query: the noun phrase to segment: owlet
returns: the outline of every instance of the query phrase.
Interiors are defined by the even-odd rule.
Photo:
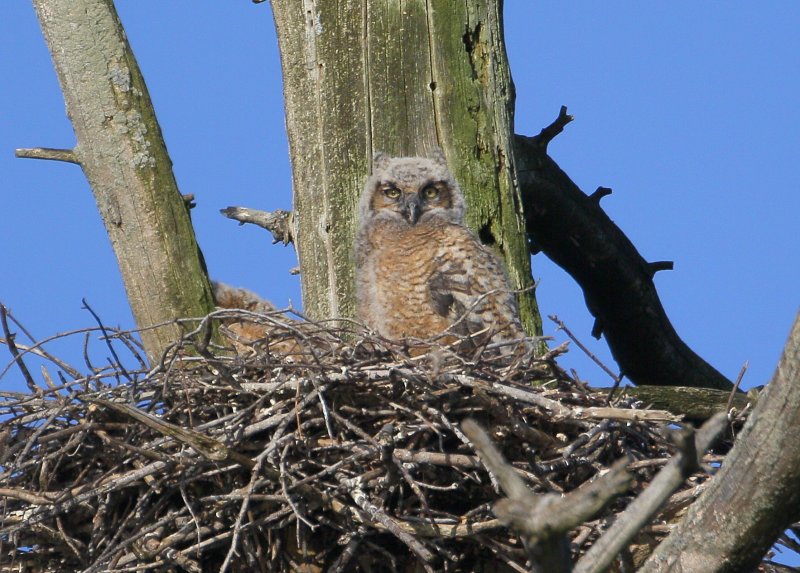
[[[518,317],[517,304],[501,262],[494,252],[480,242],[476,235],[463,224],[465,203],[459,187],[449,172],[441,152],[432,159],[420,157],[392,157],[379,153],[374,158],[372,175],[367,180],[359,205],[360,220],[355,245],[358,314],[361,322],[388,339],[432,339],[444,334],[444,342],[458,341],[457,348],[468,349],[486,343],[504,342],[526,337]]]

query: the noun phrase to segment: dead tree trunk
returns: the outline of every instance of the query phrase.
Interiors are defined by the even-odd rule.
[[[469,0],[461,4],[442,0],[403,3],[325,2],[278,0],[272,2],[279,40],[284,77],[287,125],[293,166],[295,235],[302,276],[303,302],[306,313],[313,318],[354,316],[354,276],[352,255],[356,205],[375,150],[395,155],[425,155],[441,147],[468,200],[467,223],[504,256],[514,288],[529,289],[519,297],[523,320],[530,333],[541,333],[541,324],[532,289],[529,258],[513,158],[513,90],[503,41],[500,3],[494,0]]]
[[[166,346],[175,341],[181,332],[174,319],[204,315],[213,309],[213,297],[186,205],[178,190],[171,164],[145,84],[111,0],[33,0],[53,60],[77,140],[74,150],[18,150],[18,156],[71,161],[81,166],[90,184],[118,261],[131,307],[150,361],[159,359]]]

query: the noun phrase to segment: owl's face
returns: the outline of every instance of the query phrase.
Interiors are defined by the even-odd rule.
[[[392,158],[379,153],[374,159],[373,174],[367,182],[360,204],[362,224],[374,218],[400,220],[412,226],[437,219],[453,223],[461,223],[463,219],[464,203],[461,193],[446,167],[443,157],[432,159],[417,157]]]
[[[450,189],[444,181],[422,181],[421,186],[417,185],[400,187],[394,182],[388,181],[379,183],[373,192],[370,207],[371,211],[387,210],[399,215],[412,226],[418,223],[423,215],[429,217],[436,214],[443,214],[453,208],[453,198]]]

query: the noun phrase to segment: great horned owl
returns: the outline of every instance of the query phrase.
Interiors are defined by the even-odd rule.
[[[463,339],[460,348],[474,347],[485,342],[498,342],[524,338],[525,334],[519,322],[517,306],[501,262],[463,223],[465,204],[461,191],[448,170],[442,153],[431,159],[420,157],[392,157],[379,153],[374,157],[372,174],[367,180],[359,205],[360,223],[355,243],[358,316],[367,326],[388,339],[429,339],[446,332],[446,340]]]

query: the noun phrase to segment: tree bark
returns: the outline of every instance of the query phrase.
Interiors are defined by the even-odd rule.
[[[523,321],[530,334],[540,334],[541,324],[534,297],[523,219],[512,153],[513,115],[513,90],[503,40],[500,3],[495,0],[383,2],[276,0],[272,1],[283,67],[287,125],[293,167],[295,235],[302,276],[304,311],[312,318],[355,316],[353,249],[356,226],[356,205],[376,150],[395,155],[427,155],[440,146],[467,198],[467,224],[504,256],[513,287],[526,290],[519,298]]]
[[[800,314],[798,314],[776,371],[719,472],[682,521],[656,550],[642,569],[642,573],[665,572],[730,573],[753,570],[771,545],[786,528],[800,517],[800,449],[797,445],[797,438],[800,433]]]
[[[150,361],[159,360],[165,348],[179,337],[182,329],[172,321],[177,318],[202,316],[213,309],[213,297],[201,254],[196,242],[187,207],[178,190],[171,164],[145,84],[111,0],[33,0],[52,57],[77,140],[73,155],[82,168],[90,184],[120,267],[129,301]]]

